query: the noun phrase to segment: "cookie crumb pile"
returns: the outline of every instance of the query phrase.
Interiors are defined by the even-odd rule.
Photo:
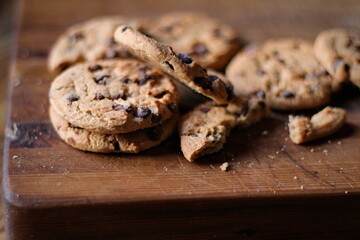
[[[50,53],[48,63],[49,71],[56,75],[50,89],[50,119],[59,136],[69,145],[80,150],[95,152],[117,152],[136,153],[158,145],[178,130],[182,152],[188,161],[193,161],[202,156],[220,151],[234,128],[245,128],[270,115],[270,108],[285,111],[316,109],[329,103],[333,93],[339,90],[344,82],[351,81],[359,87],[360,31],[339,29],[329,30],[320,33],[314,44],[302,39],[273,39],[254,47],[241,50],[237,34],[230,26],[202,14],[191,12],[176,12],[163,15],[155,19],[130,18],[123,16],[97,17],[70,27],[55,43]],[[327,136],[339,130],[345,122],[345,109],[327,107],[310,118],[290,115],[289,120],[290,138],[296,145]],[[178,81],[211,100],[204,103],[195,103],[193,110],[179,116],[180,93],[173,81]],[[222,165],[221,169],[227,172],[228,166]]]

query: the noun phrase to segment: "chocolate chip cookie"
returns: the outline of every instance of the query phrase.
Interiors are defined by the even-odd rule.
[[[181,141],[181,148],[185,158],[190,162],[201,156],[216,152],[223,148],[226,141],[226,138],[234,127],[240,127],[244,128],[258,121],[269,114],[269,112],[263,99],[254,97],[249,99],[237,97],[231,103],[223,105],[216,104],[215,102],[207,102],[198,106],[192,111],[186,114],[180,119],[178,127]]]
[[[144,27],[144,30],[157,40],[168,44],[173,47],[176,52],[186,53],[205,68],[211,68],[217,70],[223,69],[230,60],[236,53],[239,48],[239,41],[236,32],[229,26],[203,14],[194,12],[174,12],[172,13],[166,14],[153,21],[148,22]]]
[[[92,131],[104,134],[124,133],[154,126],[171,117],[177,106],[179,99],[178,91],[171,81],[168,76],[161,71],[136,60],[129,60],[107,60],[95,62],[80,63],[69,68],[56,77],[51,86],[50,91],[50,100],[55,112],[67,121],[76,126]]]
[[[82,128],[73,125],[61,117],[52,109],[50,109],[50,117],[53,125],[60,137],[62,139],[68,144],[73,147],[81,150],[93,152],[100,152],[104,153],[111,152],[137,153],[144,150],[157,146],[172,134],[175,128],[178,117],[177,109],[174,113],[171,118],[167,120],[163,123],[153,127],[123,134],[103,134],[92,132]]]
[[[67,31],[58,38],[51,50],[48,61],[48,69],[52,72],[57,73],[75,63],[86,61],[93,61],[102,59],[123,58],[128,58],[130,55],[125,48],[115,42],[113,38],[114,31],[118,26],[123,24],[134,25],[134,26],[139,24],[138,20],[128,18],[120,16],[107,16],[103,17],[97,17],[75,25],[66,30]]]
[[[346,116],[346,110],[339,108],[326,107],[321,111],[314,115],[310,118],[302,116],[289,116],[289,124],[290,138],[294,143],[299,144],[321,138],[328,136],[334,133],[340,129],[344,125]]]
[[[235,94],[256,95],[263,96],[271,108],[282,110],[290,110],[309,109],[321,106],[327,103],[330,99],[331,93],[337,88],[333,78],[323,66],[317,61],[313,52],[313,45],[304,40],[298,39],[281,39],[277,40],[270,40],[266,42],[261,46],[249,48],[245,51],[238,54],[231,62],[226,70],[226,75],[230,80],[234,86]]]
[[[166,72],[196,91],[210,98],[219,103],[225,103],[229,101],[233,95],[232,87],[226,84],[216,75],[209,75],[206,70],[193,60],[189,55],[181,53],[176,54],[171,47],[163,43],[161,43],[128,26],[120,26],[115,33],[115,40],[126,47],[133,55],[150,63],[159,67]]]
[[[360,29],[330,29],[322,32],[318,35],[315,41],[314,48],[315,54],[318,59],[325,67],[328,72],[334,77],[336,81],[340,83],[346,80],[351,80],[355,84],[360,87]]]

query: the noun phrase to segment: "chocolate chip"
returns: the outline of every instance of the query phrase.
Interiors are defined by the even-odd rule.
[[[115,100],[120,99],[120,98],[124,100],[128,99],[127,98],[127,96],[128,95],[119,93],[117,94],[111,97],[113,98],[110,99]]]
[[[155,79],[155,77],[151,75],[148,75],[144,73],[142,74],[140,75],[142,75],[138,81],[137,84],[140,86],[145,85],[149,80],[154,79]]]
[[[194,78],[194,83],[204,89],[211,89],[212,87],[212,81],[204,77],[198,77]]]
[[[216,81],[214,80],[220,79],[215,75],[210,75],[209,78],[210,81]]]
[[[131,82],[131,80],[129,78],[125,77],[119,80],[121,81],[121,82],[125,84],[127,84]]]
[[[202,44],[198,44],[194,46],[194,53],[198,55],[204,55],[208,53],[209,52],[206,46]]]
[[[292,92],[288,91],[285,91],[281,92],[279,96],[281,97],[288,98],[294,98],[295,96],[296,95]]]
[[[101,93],[96,93],[95,99],[97,100],[101,100],[105,98],[105,96]]]
[[[68,36],[68,38],[72,41],[77,41],[84,38],[84,36],[81,32],[77,32],[75,33],[74,33]]]
[[[151,68],[145,65],[141,65],[137,67],[138,70],[144,72],[145,72],[151,69]]]
[[[106,85],[106,79],[110,78],[110,75],[100,75],[98,76],[97,76],[93,78],[94,80],[97,84]]]
[[[199,110],[204,113],[208,113],[210,110],[210,108],[204,107],[202,108],[199,109]]]
[[[262,76],[266,74],[266,73],[263,69],[259,69],[261,70],[257,71],[257,75]]]
[[[162,118],[161,115],[153,113],[151,117],[151,122],[155,124],[160,122]]]
[[[229,85],[225,85],[225,89],[227,94],[227,99],[228,101],[232,100],[235,96],[233,91],[233,87]]]
[[[83,129],[83,128],[76,126],[70,123],[69,122],[68,126],[74,129],[81,129],[79,130]]]
[[[174,71],[174,68],[172,64],[167,61],[163,62],[172,70]]]
[[[134,116],[139,118],[143,118],[143,119],[147,117],[151,114],[151,110],[149,108],[139,107],[138,107],[134,113]]]
[[[126,27],[122,28],[122,32],[124,32],[128,29],[132,29],[131,28],[130,26],[124,26]]]
[[[81,98],[77,95],[75,94],[70,94],[67,98],[67,100],[71,102],[77,101]]]
[[[252,95],[258,98],[265,99],[266,95],[264,91],[258,91],[252,94]]]
[[[173,103],[171,103],[167,105],[168,109],[172,112],[174,112],[177,107],[177,104]]]
[[[194,61],[192,59],[189,55],[181,53],[176,56],[184,63],[186,64],[190,64]]]
[[[120,104],[118,105],[113,106],[113,110],[116,111],[124,110],[128,113],[130,113],[132,110],[131,106],[125,106]]]
[[[162,27],[161,26],[160,31],[167,32],[171,32],[174,26],[173,25],[170,25],[166,26]]]
[[[242,105],[241,109],[237,110],[235,113],[235,115],[239,116],[237,117],[244,116],[248,113],[249,109],[249,107],[248,102],[244,102]]]
[[[88,69],[91,73],[92,72],[98,71],[103,69],[103,67],[102,66],[98,64],[96,64],[89,66]]]
[[[150,140],[156,141],[160,139],[163,133],[163,128],[161,125],[157,126],[156,126],[148,129],[147,134]]]
[[[232,43],[236,41],[236,39],[234,38],[228,38],[228,37],[224,35],[223,31],[220,29],[215,29],[214,32],[214,36],[216,36],[218,38],[222,39],[227,42],[230,43]]]
[[[227,104],[215,104],[212,106],[217,107],[226,107],[229,105]]]
[[[164,91],[160,93],[154,96],[154,97],[159,99],[166,95],[168,93],[170,93],[168,91]]]
[[[109,59],[119,57],[119,53],[115,50],[113,49],[109,49],[107,50],[106,51],[104,57],[104,58]]]
[[[114,140],[110,142],[113,146],[115,151],[120,151],[120,146],[118,141],[116,140]]]

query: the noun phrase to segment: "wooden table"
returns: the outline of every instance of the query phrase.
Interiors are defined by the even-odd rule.
[[[286,126],[287,113],[274,113],[271,118],[248,129],[234,132],[221,152],[205,157],[194,163],[188,163],[181,155],[177,137],[173,137],[160,146],[137,155],[119,154],[99,154],[87,153],[73,149],[61,141],[49,123],[47,93],[52,77],[46,72],[46,58],[51,45],[59,34],[69,25],[97,15],[110,14],[125,14],[131,16],[155,16],[171,10],[190,9],[205,12],[230,24],[238,30],[240,36],[249,42],[256,42],[278,37],[302,37],[312,40],[321,29],[339,26],[343,27],[360,26],[360,5],[358,1],[243,1],[232,0],[226,1],[187,0],[179,1],[144,0],[96,1],[75,0],[68,1],[29,0],[22,3],[22,20],[19,28],[18,55],[12,66],[10,98],[10,111],[4,158],[4,207],[8,239],[176,239],[238,239],[248,237],[290,239],[318,238],[331,239],[360,238],[360,92],[358,88],[348,86],[341,92],[335,95],[332,105],[345,107],[348,111],[348,119],[344,128],[332,137],[301,146],[294,145],[289,141]],[[219,166],[227,160],[233,168],[228,172],[220,171]]]

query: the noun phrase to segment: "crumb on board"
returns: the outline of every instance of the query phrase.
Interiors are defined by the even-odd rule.
[[[314,152],[314,149],[312,148],[311,147],[310,152]]]
[[[228,162],[224,162],[220,167],[221,170],[224,171],[228,171],[230,167],[230,166]]]
[[[328,151],[329,150],[325,149],[324,148],[323,153],[325,153],[325,155],[328,155]]]
[[[330,140],[328,140],[328,144],[331,144],[333,142]]]
[[[277,158],[273,155],[269,155],[267,156],[271,159],[274,159]]]
[[[340,145],[343,143],[340,141],[338,141],[337,144]]]
[[[12,159],[16,159],[21,158],[17,155],[13,155]]]
[[[261,133],[262,136],[266,136],[270,133],[266,130],[265,130]]]
[[[345,194],[348,194],[348,191],[345,191]]]
[[[302,184],[300,187],[301,190],[304,190],[304,186]]]
[[[215,170],[215,167],[211,164],[210,163],[210,167]]]
[[[301,157],[301,160],[304,160],[304,157]]]
[[[276,151],[276,154],[279,154],[280,152],[281,151]]]
[[[299,178],[296,176],[294,176],[293,179],[296,180]]]

